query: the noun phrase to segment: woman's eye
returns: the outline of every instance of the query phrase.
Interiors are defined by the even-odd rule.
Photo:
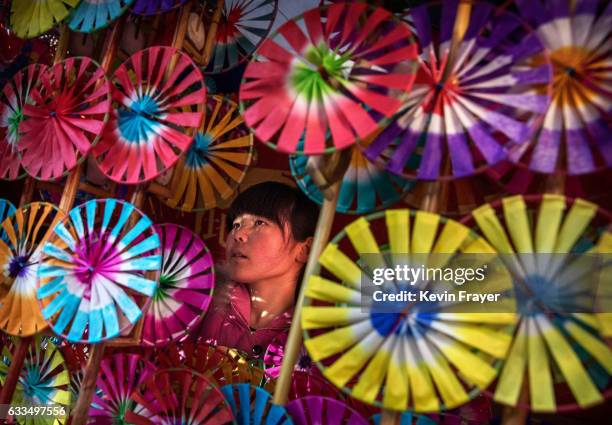
[[[259,219],[255,221],[255,225],[257,226],[261,226],[265,224],[266,223],[262,220],[259,220]]]
[[[240,224],[236,222],[232,224],[232,230],[235,230],[239,228],[240,226]]]

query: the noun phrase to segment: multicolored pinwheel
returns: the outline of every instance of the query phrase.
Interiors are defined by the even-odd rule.
[[[329,397],[317,396],[307,396],[290,401],[286,407],[288,413],[296,425],[322,424],[333,425],[368,425],[368,421],[357,412],[342,402]]]
[[[89,201],[73,209],[65,219],[55,226],[52,236],[44,248],[38,275],[41,283],[37,295],[41,301],[43,317],[49,322],[55,333],[72,342],[95,343],[113,338],[132,327],[146,309],[156,291],[161,263],[159,236],[155,233],[151,221],[131,204],[114,199]]]
[[[517,0],[517,6],[522,16],[534,27],[539,38],[549,52],[553,68],[553,87],[552,102],[546,112],[544,121],[535,137],[511,155],[511,159],[539,173],[563,172],[573,176],[612,167],[612,127],[610,119],[612,112],[612,90],[609,85],[612,78],[612,47],[609,42],[612,32],[610,21],[612,4],[595,0],[578,0],[572,3]]]
[[[34,64],[26,67],[17,72],[9,82],[4,86],[0,95],[0,178],[4,179],[13,180],[25,176],[25,173],[20,173],[20,162],[17,145],[20,138],[19,126],[24,118],[23,109],[26,104],[34,103],[30,97],[30,92],[33,87],[40,79],[41,75],[47,68],[45,65]]]
[[[235,422],[239,425],[290,425],[293,423],[287,412],[283,406],[272,404],[271,395],[264,389],[247,384],[234,384],[221,387],[221,391],[224,395],[232,410]]]
[[[109,117],[111,105],[110,85],[102,68],[89,57],[71,57],[49,68],[40,74],[40,82],[29,93],[34,104],[25,104],[23,108],[24,119],[19,125],[20,136],[17,146],[22,159],[22,165],[31,176],[44,180],[56,179],[67,173],[86,157],[91,147],[96,144]]]
[[[132,7],[132,12],[141,15],[147,16],[159,14],[167,12],[173,9],[180,6],[186,2],[186,0],[136,0]]]
[[[453,63],[448,63],[453,29],[459,1],[444,1],[411,8],[407,17],[413,26],[420,45],[419,68],[413,89],[403,107],[390,124],[365,151],[367,157],[389,171],[408,177],[426,180],[462,177],[471,175],[505,158],[509,149],[526,142],[533,133],[547,108],[550,99],[547,92],[551,81],[551,67],[546,58],[544,48],[535,35],[514,16],[486,2],[472,3],[470,18],[464,38],[457,46]]]
[[[16,210],[14,214],[6,218],[1,224],[3,237],[0,241],[0,280],[1,284],[0,293],[0,328],[7,333],[18,336],[25,336],[32,335],[47,327],[36,298],[37,282],[37,274],[41,260],[43,248],[52,233],[53,227],[64,218],[64,213],[51,204],[38,202],[34,202]]]
[[[102,361],[93,399],[87,415],[91,424],[127,423],[126,414],[133,411],[137,405],[132,396],[132,394],[157,371],[154,365],[135,354],[118,353]]]
[[[612,232],[605,229],[611,223],[612,216],[591,203],[580,199],[573,200],[559,195],[546,195],[526,198],[520,195],[502,199],[499,203],[482,205],[464,220],[468,223],[475,223],[478,230],[501,255],[515,277],[519,324],[494,391],[494,400],[512,406],[518,405],[524,378],[528,381],[530,398],[528,407],[537,412],[551,412],[588,407],[603,401],[605,393],[612,396],[612,351],[606,344],[596,314],[597,281],[587,278],[607,271],[584,255],[579,259],[566,253],[612,253]]]
[[[417,289],[414,301],[392,303],[395,309],[381,310],[385,303],[375,305],[362,278],[371,277],[375,268],[393,268],[419,261],[419,254],[423,264],[449,264],[455,253],[493,252],[484,240],[459,223],[425,211],[387,210],[357,220],[350,224],[329,243],[320,256],[319,263],[329,278],[322,277],[317,269],[305,288],[306,302],[302,312],[302,326],[305,332],[305,346],[327,379],[340,388],[346,389],[356,399],[388,409],[401,411],[409,409],[421,412],[432,412],[461,405],[489,385],[496,377],[495,361],[504,357],[511,341],[511,333],[515,319],[511,294],[512,284],[505,268],[489,267],[489,271],[497,270],[486,282],[479,282],[477,291],[510,293],[500,304],[505,306],[505,311],[485,318],[459,297],[445,298],[444,293],[457,291],[457,286],[443,283],[422,282],[417,286],[390,283],[380,288],[398,295]],[[441,295],[438,303],[426,302],[417,294],[422,290]]]
[[[345,148],[366,137],[375,130],[385,117],[389,118],[398,111],[414,80],[417,55],[417,48],[408,25],[394,18],[391,13],[381,8],[371,8],[363,3],[342,3],[307,11],[301,17],[284,23],[276,33],[261,44],[255,59],[248,64],[240,90],[240,99],[245,121],[259,139],[272,148],[287,153],[322,154]],[[304,140],[303,148],[297,147],[300,139]]]
[[[125,13],[134,0],[81,0],[79,5],[73,10],[68,20],[68,25],[71,30],[80,32],[89,33],[101,29],[105,27]]]
[[[93,151],[101,171],[116,182],[134,184],[151,180],[175,164],[181,154],[189,148],[196,130],[200,125],[203,114],[195,108],[205,101],[206,91],[202,74],[192,60],[185,54],[174,48],[158,46],[145,49],[132,55],[115,71],[113,79],[113,98],[116,103],[116,108],[113,112],[100,142]]]
[[[159,284],[154,294],[152,303],[145,315],[142,337],[142,342],[146,345],[163,346],[172,341],[178,341],[185,338],[205,314],[212,299],[215,278],[212,256],[203,241],[195,234],[187,228],[173,224],[154,225],[154,228],[161,240],[162,262]]]
[[[33,38],[49,30],[66,18],[72,9],[78,4],[80,0],[18,0],[11,3],[11,28],[20,38]]]
[[[190,423],[195,424],[219,424],[232,423],[233,417],[232,410],[222,393],[212,380],[203,375],[192,370],[184,369],[167,369],[159,371],[142,384],[140,388],[132,394],[133,399],[138,405],[134,410],[126,415],[126,422],[137,424],[186,424]]]
[[[36,336],[28,347],[17,385],[11,401],[12,405],[38,406],[45,405],[52,405],[63,409],[64,414],[58,414],[54,417],[38,415],[24,416],[14,416],[18,423],[29,425],[43,425],[64,423],[59,421],[67,418],[71,401],[71,395],[69,389],[69,373],[61,353],[57,346],[48,338]],[[10,341],[3,347],[0,359],[0,381],[4,384],[9,369],[12,362],[15,345]]]
[[[231,197],[245,176],[253,156],[253,137],[246,127],[235,102],[220,96],[212,96],[207,99],[203,126],[196,135],[192,144],[184,157],[169,171],[170,176],[163,176],[158,180],[170,180],[166,185],[172,194],[171,198],[162,198],[165,203],[172,207],[187,211],[199,211],[217,207],[222,202]]]
[[[0,237],[5,243],[9,243],[8,237],[5,231],[3,230],[2,225],[5,219],[13,215],[16,210],[13,204],[9,201],[5,199],[0,199]]]
[[[240,64],[251,56],[269,32],[275,19],[278,0],[225,0],[218,25],[213,50],[207,66],[204,73],[222,73]]]

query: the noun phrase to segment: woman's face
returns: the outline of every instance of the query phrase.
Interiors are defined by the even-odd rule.
[[[229,266],[231,279],[243,283],[252,283],[260,281],[285,277],[293,280],[305,262],[301,253],[305,242],[296,242],[292,237],[288,225],[283,229],[276,223],[266,218],[249,214],[242,214],[236,218],[232,224],[232,229],[226,240],[226,258]]]

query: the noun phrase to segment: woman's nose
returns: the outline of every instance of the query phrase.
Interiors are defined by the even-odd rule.
[[[248,230],[246,226],[242,226],[239,228],[234,230],[233,232],[234,240],[242,242],[246,242],[248,239]]]

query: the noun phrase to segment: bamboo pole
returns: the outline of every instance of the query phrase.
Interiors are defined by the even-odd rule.
[[[216,5],[211,24],[210,24],[206,38],[204,50],[203,55],[202,65],[204,69],[208,65],[214,44],[214,39],[215,39],[224,4],[224,0],[217,0]]]
[[[0,393],[0,404],[10,404],[23,366],[28,349],[34,338],[33,336],[27,336],[19,339],[16,344],[16,348],[7,375],[4,385]],[[60,36],[54,57],[54,64],[61,62],[65,56],[68,43],[68,28],[63,24],[60,31]],[[23,190],[20,198],[19,207],[22,207],[30,202],[33,196],[34,191],[36,187],[36,180],[32,177],[28,176],[24,182]]]

